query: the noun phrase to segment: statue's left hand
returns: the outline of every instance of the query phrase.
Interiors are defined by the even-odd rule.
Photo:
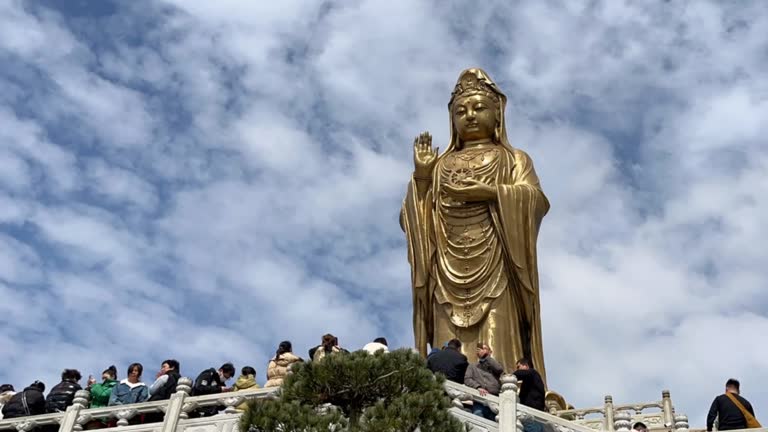
[[[492,186],[475,179],[468,178],[463,181],[470,186],[458,187],[448,184],[444,185],[444,187],[453,198],[459,201],[471,202],[496,200],[497,194],[497,190],[495,186]]]

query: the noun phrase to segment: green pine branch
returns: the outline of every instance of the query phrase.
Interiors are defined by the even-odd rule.
[[[442,389],[442,378],[436,378],[426,367],[423,360],[416,354],[406,349],[385,353],[370,354],[360,351],[349,354],[337,354],[326,356],[322,361],[296,364],[285,381],[279,399],[270,401],[250,401],[248,410],[242,417],[240,430],[244,432],[339,431],[344,430],[366,432],[436,431],[461,432],[465,430],[464,426],[448,412],[451,403]],[[330,410],[321,410],[327,403],[338,409]]]

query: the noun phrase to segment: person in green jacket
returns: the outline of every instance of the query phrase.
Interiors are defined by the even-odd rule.
[[[117,368],[113,365],[101,373],[103,381],[102,383],[89,382],[89,388],[91,395],[91,401],[90,408],[106,407],[107,406],[114,387],[118,384],[117,377]]]

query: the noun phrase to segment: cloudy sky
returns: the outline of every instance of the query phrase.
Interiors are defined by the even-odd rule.
[[[446,102],[461,69],[483,66],[507,94],[510,141],[531,154],[553,207],[542,225],[539,246],[545,352],[550,385],[578,407],[599,406],[607,393],[620,403],[655,400],[668,388],[678,409],[701,427],[709,403],[730,376],[741,378],[743,394],[768,417],[768,267],[763,247],[768,241],[768,144],[768,6],[763,1],[522,1],[518,2],[400,1],[28,1],[1,0],[0,9],[0,380],[21,387],[38,378],[53,386],[62,367],[75,367],[95,375],[114,363],[123,375],[129,362],[143,361],[150,381],[163,358],[178,358],[185,376],[226,361],[257,367],[260,382],[278,341],[289,338],[301,355],[327,331],[338,335],[343,345],[354,349],[381,334],[400,347],[412,344],[409,274],[404,239],[396,218],[412,164],[412,136],[429,129],[443,149],[448,137]]]

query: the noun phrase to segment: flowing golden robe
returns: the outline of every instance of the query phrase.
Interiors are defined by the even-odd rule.
[[[492,147],[460,149],[452,144],[437,162],[431,182],[412,178],[405,198],[400,220],[408,241],[408,255],[412,270],[413,300],[413,322],[416,347],[426,356],[427,344],[438,348],[453,337],[463,341],[462,349],[471,361],[475,361],[475,343],[480,342],[488,343],[506,372],[513,372],[517,358],[529,357],[546,382],[541,331],[539,292],[536,245],[540,222],[549,209],[549,203],[542,191],[530,157],[524,152],[508,145],[503,129],[499,144]],[[446,184],[459,184],[464,177],[471,177],[497,186],[497,196],[495,201],[467,203],[453,201],[442,188]]]

